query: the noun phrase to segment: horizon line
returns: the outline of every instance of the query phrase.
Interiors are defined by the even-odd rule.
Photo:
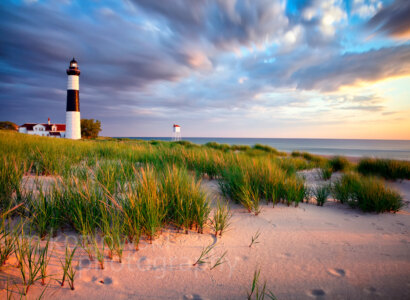
[[[323,138],[301,137],[291,137],[287,138],[281,137],[219,137],[199,136],[185,136],[187,137],[182,137],[182,141],[183,139],[196,138],[201,138],[214,139],[212,138],[221,139],[310,139],[315,140],[313,139],[320,140],[353,140],[386,141],[410,141],[410,139],[379,139],[357,138]],[[100,137],[122,138],[167,138],[172,139],[172,137],[170,136],[115,136],[102,136]]]

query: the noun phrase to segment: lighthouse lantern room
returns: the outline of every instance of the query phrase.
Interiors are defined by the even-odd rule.
[[[80,72],[77,61],[73,58],[70,63],[69,67],[66,71],[68,76],[67,89],[67,95],[66,118],[66,138],[71,139],[81,139],[80,109],[79,96],[79,80]]]

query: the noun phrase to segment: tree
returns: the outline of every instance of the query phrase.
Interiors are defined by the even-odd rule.
[[[19,126],[14,123],[9,121],[0,121],[0,129],[9,130],[13,130],[17,131]]]
[[[101,130],[101,123],[99,120],[89,119],[81,119],[81,134],[83,138],[96,138]]]

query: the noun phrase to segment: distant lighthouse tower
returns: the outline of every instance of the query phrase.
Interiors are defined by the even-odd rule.
[[[172,140],[175,141],[180,141],[181,139],[181,127],[178,125],[174,124],[173,127],[173,135]]]
[[[66,121],[66,138],[71,139],[81,139],[80,111],[79,94],[79,81],[80,71],[78,67],[77,61],[73,58],[70,63],[69,67],[66,71],[68,76],[67,91]]]

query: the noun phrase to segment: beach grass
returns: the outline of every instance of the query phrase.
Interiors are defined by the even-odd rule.
[[[358,208],[365,212],[375,212],[379,213],[386,212],[397,212],[404,204],[402,197],[398,192],[386,186],[386,185],[382,179],[372,176],[365,176],[355,173],[350,173],[342,176],[342,178],[338,180],[333,184],[332,189],[333,194],[336,199],[343,203],[348,203],[351,207]]]
[[[216,237],[217,237],[219,232],[219,236],[222,237],[223,232],[224,232],[228,229],[231,224],[230,221],[232,217],[232,214],[228,203],[223,203],[223,201],[219,199],[218,199],[214,213],[211,219],[211,225],[214,231],[215,238]]]
[[[357,168],[358,172],[365,175],[375,175],[383,177],[383,178],[392,180],[399,179],[405,179],[410,180],[410,161],[403,161],[387,159],[364,158],[359,161]]]
[[[264,281],[261,285],[260,282],[260,277],[261,269],[259,268],[254,271],[253,277],[250,289],[247,293],[247,299],[250,300],[254,299],[257,300],[261,300],[266,298],[269,299],[275,300],[276,298],[274,294],[269,290],[266,287],[266,281]]]
[[[335,157],[328,160],[308,153],[293,152],[290,156],[264,145],[246,146],[231,146],[212,143],[201,146],[184,141],[178,142],[144,141],[121,139],[102,139],[83,141],[75,141],[26,135],[0,130],[0,150],[4,156],[0,160],[0,269],[14,253],[17,259],[23,286],[22,294],[27,294],[31,285],[40,280],[45,284],[49,254],[48,247],[49,239],[63,229],[73,229],[81,238],[81,244],[91,260],[96,259],[103,270],[106,249],[111,259],[117,258],[121,263],[126,242],[132,243],[137,251],[141,237],[151,243],[166,228],[172,227],[184,233],[194,232],[203,233],[208,226],[216,237],[222,236],[229,226],[232,215],[229,200],[241,204],[245,210],[256,215],[262,212],[262,203],[274,205],[281,203],[297,206],[307,198],[309,191],[298,171],[318,167],[330,173],[340,171],[345,173],[330,185],[316,190],[317,204],[324,205],[330,191],[336,200],[367,212],[397,212],[403,205],[403,199],[398,193],[387,187],[382,179],[370,175],[376,175],[391,179],[408,179],[408,163],[388,160],[364,159],[357,166],[358,173],[350,172],[355,168],[344,157]],[[206,179],[216,180],[225,199],[218,199],[214,208],[200,184]],[[66,279],[74,290],[75,268],[72,264],[75,249],[66,248],[66,261],[62,264],[64,275],[62,284]],[[24,236],[25,229],[48,241],[45,247],[40,247],[41,240],[36,242]],[[205,247],[197,264],[208,260],[210,249]],[[211,270],[224,262],[225,253],[212,265]],[[251,246],[258,243],[259,231],[252,238]],[[27,184],[27,179],[32,179],[32,184]],[[257,282],[260,273],[255,273]]]
[[[323,186],[318,186],[314,189],[313,190],[313,195],[314,195],[316,200],[317,206],[323,206],[324,204],[327,200],[330,194],[330,187],[327,185],[321,185]]]
[[[207,263],[209,263],[209,261],[212,256],[212,254],[210,253],[214,248],[217,245],[215,244],[209,244],[209,245],[203,248],[202,249],[200,254],[198,258],[193,264],[193,266],[201,265]]]
[[[345,171],[349,169],[351,165],[351,164],[348,159],[342,156],[335,156],[329,159],[327,164],[329,165],[332,171],[332,172]]]
[[[318,171],[319,178],[323,180],[329,180],[331,177],[333,172],[332,168],[328,167],[322,167],[324,168],[320,168]]]
[[[72,249],[67,245],[66,245],[64,262],[61,261],[61,265],[63,270],[63,276],[61,282],[61,286],[65,286],[64,285],[66,278],[68,282],[71,289],[72,290],[74,290],[74,281],[76,272],[76,268],[74,267],[73,266],[73,260],[75,253],[77,249],[77,245]]]
[[[165,224],[172,224],[186,232],[194,227],[202,233],[210,212],[209,202],[200,188],[201,178],[217,179],[224,196],[244,206],[246,210],[257,215],[261,210],[261,201],[274,204],[281,202],[296,206],[306,198],[304,183],[295,173],[299,170],[321,167],[324,180],[328,178],[330,172],[351,170],[352,166],[344,157],[337,156],[328,160],[308,153],[294,152],[289,157],[268,146],[260,145],[239,147],[211,143],[201,146],[185,141],[175,142],[104,139],[76,142],[68,140],[46,138],[2,131],[0,135],[2,142],[0,146],[4,156],[0,163],[0,205],[3,209],[24,200],[26,215],[30,217],[33,228],[42,238],[68,224],[83,236],[92,234],[101,227],[103,210],[117,211],[125,221],[121,232],[128,240],[138,241],[142,233],[152,239]],[[374,165],[386,166],[387,171],[380,171],[381,167],[374,168],[364,167],[370,160],[364,160],[357,168],[363,173],[378,174],[391,172],[384,177],[406,178],[406,163],[378,160],[370,161]],[[42,175],[53,175],[54,183],[46,192],[40,184],[35,184],[36,194],[23,193],[22,180],[23,174]],[[340,186],[335,185],[332,189],[335,194]],[[346,202],[339,190],[341,202]]]

